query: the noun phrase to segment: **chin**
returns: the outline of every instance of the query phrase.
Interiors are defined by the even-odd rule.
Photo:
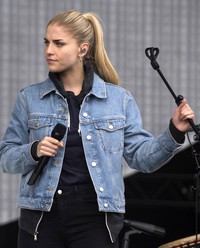
[[[49,72],[56,73],[60,73],[61,71],[57,69],[55,69],[49,68]]]

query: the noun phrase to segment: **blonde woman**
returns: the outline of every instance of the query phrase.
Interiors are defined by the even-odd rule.
[[[121,161],[123,156],[130,167],[143,172],[152,172],[164,165],[180,148],[184,140],[184,136],[189,127],[187,118],[194,118],[194,114],[185,99],[175,111],[169,125],[169,128],[156,138],[142,128],[142,122],[138,108],[133,98],[129,92],[118,86],[118,76],[109,59],[104,47],[102,27],[99,19],[94,13],[80,13],[76,11],[62,12],[52,18],[47,25],[44,39],[45,47],[45,55],[49,71],[49,77],[43,82],[28,86],[19,92],[9,125],[1,142],[0,151],[0,162],[4,173],[18,173],[22,174],[17,204],[21,211],[19,223],[19,248],[84,248],[115,248],[119,247],[118,235],[123,226],[123,218],[125,210],[124,187]],[[58,122],[68,127],[61,142],[50,134]],[[33,172],[41,162],[41,158],[48,158],[47,163],[34,184],[28,183]]]

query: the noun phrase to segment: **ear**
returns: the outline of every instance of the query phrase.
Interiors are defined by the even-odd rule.
[[[81,56],[85,56],[87,53],[89,48],[89,44],[87,43],[82,43],[80,46],[80,54]]]

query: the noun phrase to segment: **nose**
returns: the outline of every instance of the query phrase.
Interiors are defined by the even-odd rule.
[[[51,43],[50,43],[46,44],[46,46],[45,51],[47,55],[53,54],[53,47]]]

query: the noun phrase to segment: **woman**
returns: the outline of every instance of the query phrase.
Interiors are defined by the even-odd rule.
[[[108,57],[104,48],[102,28],[98,17],[91,13],[80,13],[76,11],[70,11],[56,15],[47,25],[45,37],[45,54],[49,71],[49,77],[44,82],[29,86],[20,91],[7,129],[1,143],[0,150],[0,163],[5,173],[22,173],[20,189],[17,203],[21,210],[19,225],[19,248],[35,247],[62,248],[102,248],[119,247],[118,236],[123,226],[123,215],[125,211],[124,188],[121,160],[123,155],[130,167],[143,172],[151,172],[161,167],[179,150],[184,140],[184,134],[189,128],[187,118],[194,118],[194,114],[185,99],[176,110],[167,130],[157,137],[153,137],[150,133],[142,129],[141,117],[137,106],[130,93],[118,86],[118,77]],[[39,177],[33,185],[29,185],[29,180],[34,170],[43,157],[49,157],[50,159]],[[68,127],[64,138],[60,141],[51,136],[51,131],[58,122]]]

